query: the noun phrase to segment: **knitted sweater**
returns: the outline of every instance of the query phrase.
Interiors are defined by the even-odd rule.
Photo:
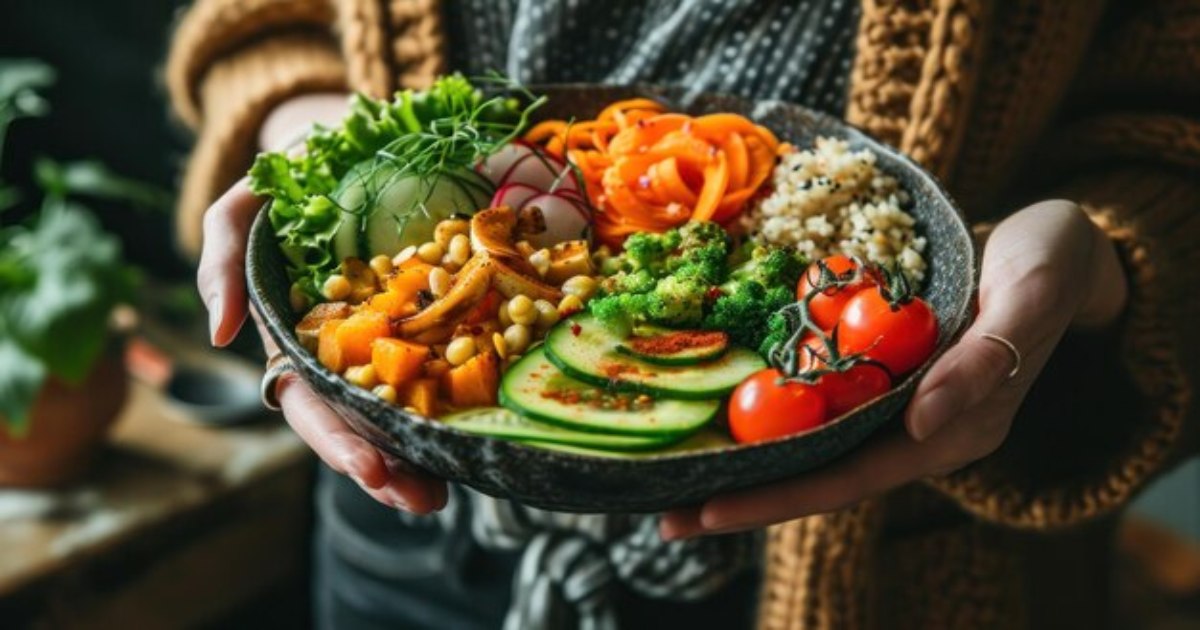
[[[999,451],[958,472],[918,483],[836,513],[808,517],[770,528],[759,620],[761,628],[936,627],[1103,627],[1114,515],[1154,475],[1197,451],[1197,418],[1190,394],[1198,366],[1200,290],[1200,127],[1191,103],[1200,95],[1200,0],[1053,2],[1034,0],[863,0],[846,118],[875,136],[902,149],[942,179],[973,220],[991,220],[1024,202],[1054,196],[1078,200],[1120,247],[1132,286],[1127,312],[1114,331],[1069,334],[1047,366]],[[178,236],[185,251],[198,250],[202,212],[215,197],[244,173],[255,149],[258,128],[273,105],[302,92],[354,89],[383,98],[399,87],[427,85],[446,64],[438,0],[198,0],[178,25],[166,71],[173,106],[199,137],[183,181]]]

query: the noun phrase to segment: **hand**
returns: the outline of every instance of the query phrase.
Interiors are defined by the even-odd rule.
[[[444,482],[430,478],[378,449],[356,434],[294,374],[287,374],[277,381],[277,396],[286,419],[295,431],[329,467],[338,472],[352,477],[367,494],[384,504],[417,513],[427,513],[444,507],[448,492]],[[243,180],[226,192],[207,212],[204,219],[204,242],[198,272],[198,288],[210,315],[211,340],[214,346],[222,347],[231,342],[243,325],[249,313],[244,275],[246,245],[252,221],[263,203],[252,195]],[[267,148],[286,148],[284,144],[296,139],[315,122],[334,123],[344,114],[347,98],[342,95],[309,95],[289,101],[275,110],[263,125],[261,145]],[[260,324],[259,330],[269,357],[280,352]]]
[[[1114,320],[1125,306],[1126,290],[1124,275],[1111,242],[1074,203],[1047,201],[1028,207],[999,224],[988,239],[983,258],[978,317],[959,342],[938,359],[920,383],[904,418],[905,430],[877,436],[851,454],[818,471],[792,479],[713,498],[701,506],[666,513],[660,530],[665,539],[730,532],[761,527],[808,515],[838,510],[890,489],[927,477],[948,474],[995,451],[1005,438],[1018,407],[1060,339],[1070,326],[1101,326]],[[1009,379],[1014,359],[1004,346],[980,337],[987,332],[1011,340],[1023,357],[1019,375]]]

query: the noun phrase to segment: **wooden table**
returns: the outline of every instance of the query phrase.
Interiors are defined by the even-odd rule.
[[[0,490],[0,627],[107,628],[133,629],[191,627],[216,623],[255,600],[285,587],[303,591],[311,516],[309,496],[312,466],[305,447],[276,416],[246,427],[218,429],[184,423],[156,389],[134,383],[129,404],[114,433],[112,444],[87,480],[74,487],[52,492]],[[294,620],[307,618],[306,602],[297,600]]]

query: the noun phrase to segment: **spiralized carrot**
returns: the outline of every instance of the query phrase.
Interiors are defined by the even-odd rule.
[[[691,220],[712,220],[726,225],[738,217],[771,173],[780,144],[773,133],[742,116],[728,112],[695,117],[670,111],[654,100],[638,98],[615,102],[604,108],[594,120],[575,122],[555,120],[538,123],[524,136],[526,141],[543,145],[547,152],[571,162],[580,171],[591,203],[599,209],[594,228],[600,241],[619,248],[627,236],[639,231],[664,231]]]

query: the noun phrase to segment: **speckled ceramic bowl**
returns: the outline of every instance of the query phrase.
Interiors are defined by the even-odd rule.
[[[381,402],[370,393],[351,386],[324,367],[299,344],[292,331],[297,318],[289,308],[285,263],[263,213],[253,228],[247,264],[250,295],[273,338],[294,362],[302,378],[359,433],[382,449],[449,480],[464,483],[483,492],[545,509],[582,512],[648,512],[695,503],[715,494],[805,473],[846,453],[900,414],[924,369],[908,377],[890,393],[852,413],[816,429],[766,443],[666,453],[630,459],[603,458],[547,450],[461,432]],[[588,118],[612,100],[637,96],[655,97],[692,113],[727,111],[743,113],[799,147],[810,146],[818,135],[846,138],[854,148],[867,147],[879,155],[879,167],[897,177],[911,194],[919,232],[928,239],[929,278],[923,294],[936,311],[940,324],[939,355],[966,324],[977,275],[972,240],[959,211],[934,179],[896,151],[833,118],[798,106],[776,101],[754,102],[728,96],[704,95],[689,97],[678,90],[646,86],[612,87],[569,85],[534,89],[551,97],[539,117]]]

